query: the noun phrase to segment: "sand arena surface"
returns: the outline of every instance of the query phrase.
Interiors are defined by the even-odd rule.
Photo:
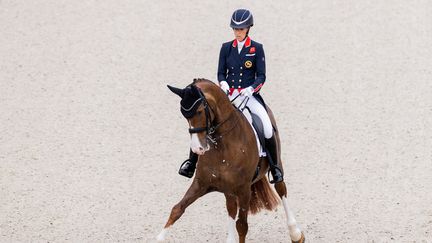
[[[273,109],[280,129],[290,204],[309,242],[432,242],[432,1],[329,1],[112,1],[22,1],[0,0],[0,242],[152,242],[167,220],[171,207],[178,202],[190,184],[190,180],[177,175],[178,166],[187,157],[189,140],[186,122],[179,112],[179,99],[166,88],[167,83],[184,88],[196,76],[215,80],[218,54],[222,43],[234,38],[228,26],[231,13],[235,8],[246,7],[252,10],[256,22],[250,37],[264,44],[267,60],[267,82],[262,91],[263,96]],[[227,217],[223,194],[211,193],[195,202],[175,225],[168,236],[170,242],[225,242]],[[248,242],[289,242],[283,209],[280,205],[276,212],[265,212],[249,217]]]

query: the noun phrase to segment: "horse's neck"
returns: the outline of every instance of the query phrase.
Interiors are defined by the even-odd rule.
[[[226,139],[222,139],[226,142],[237,142],[238,140],[242,140],[246,138],[253,138],[253,130],[249,129],[250,125],[245,116],[239,111],[229,102],[229,101],[219,107],[217,117],[218,123],[222,122],[220,129],[220,131]]]
[[[218,129],[223,135],[226,139],[222,139],[224,143],[237,142],[242,141],[246,139],[254,139],[254,134],[252,129],[249,123],[244,115],[235,108],[233,106],[229,99],[221,92],[219,92],[220,94],[215,90],[220,88],[218,87],[213,87],[214,84],[208,85],[205,82],[199,85],[209,96],[210,100],[215,101],[216,123],[218,124],[223,123]]]
[[[233,113],[236,112],[234,108],[230,106],[230,104],[226,102],[219,102],[219,104],[217,104],[216,114],[216,118],[218,123],[222,122],[228,119],[232,116],[236,114]]]

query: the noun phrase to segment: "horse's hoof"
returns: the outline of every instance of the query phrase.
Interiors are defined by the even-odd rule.
[[[292,243],[304,243],[305,241],[305,237],[303,232],[301,232],[301,238],[297,241],[292,241]]]

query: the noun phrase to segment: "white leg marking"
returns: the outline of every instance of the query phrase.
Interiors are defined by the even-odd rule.
[[[287,218],[287,222],[291,239],[291,240],[296,241],[298,241],[301,237],[301,232],[299,228],[297,226],[296,220],[293,213],[290,209],[288,203],[286,196],[282,197],[283,204],[285,211],[285,213]]]
[[[228,216],[228,234],[226,242],[229,243],[235,243],[237,242],[236,237],[236,225],[235,221],[232,217]]]
[[[168,231],[168,228],[164,228],[159,234],[156,239],[157,239],[158,242],[162,242],[165,241],[166,236]]]

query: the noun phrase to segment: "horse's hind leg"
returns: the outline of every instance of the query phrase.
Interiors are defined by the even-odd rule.
[[[305,242],[305,238],[303,232],[298,228],[296,220],[294,214],[289,207],[287,199],[287,190],[286,185],[283,181],[275,184],[275,188],[278,194],[282,200],[285,212],[287,219],[287,221],[290,237],[293,243],[301,243]]]
[[[236,241],[236,236],[235,238],[236,231],[235,220],[237,213],[238,206],[237,205],[237,199],[235,195],[225,193],[227,212],[228,210],[228,234],[226,242],[229,243],[235,243]]]
[[[180,202],[178,203],[172,208],[171,213],[167,222],[164,228],[157,237],[158,242],[159,241],[164,241],[169,227],[173,225],[182,215],[187,207],[191,204],[197,199],[207,193],[207,188],[203,187],[200,187],[197,180],[193,180],[193,182]]]

